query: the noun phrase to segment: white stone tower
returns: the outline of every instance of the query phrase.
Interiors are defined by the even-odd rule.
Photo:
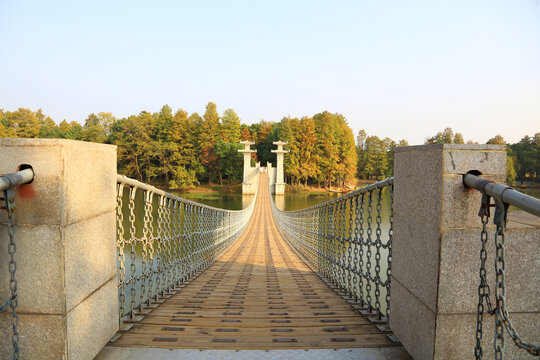
[[[284,174],[283,164],[284,154],[289,152],[289,150],[284,150],[282,146],[288,144],[288,142],[279,141],[273,142],[273,144],[278,146],[278,150],[271,150],[271,152],[276,153],[277,157],[277,162],[275,172],[276,176],[275,178],[274,193],[277,195],[284,195],[285,191]]]
[[[255,144],[255,142],[249,141],[241,141],[240,144],[244,145],[245,148],[237,151],[244,154],[244,168],[243,173],[242,194],[255,194],[257,184],[254,180],[254,176],[258,176],[258,166],[254,170],[251,166],[251,154],[258,151],[250,149],[250,146]],[[254,175],[254,171],[256,172]]]

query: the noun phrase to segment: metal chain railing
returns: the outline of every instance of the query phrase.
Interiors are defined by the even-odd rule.
[[[272,200],[272,210],[278,226],[287,241],[308,263],[314,271],[359,303],[372,322],[387,324],[390,314],[390,298],[391,248],[393,232],[393,178],[389,178],[359,189],[333,200],[298,211],[285,211],[278,209]]]
[[[494,314],[495,334],[493,343],[496,359],[503,359],[505,346],[504,337],[504,328],[508,332],[514,343],[520,348],[525,350],[533,356],[540,356],[540,347],[533,344],[526,343],[520,336],[510,320],[506,304],[506,289],[505,276],[506,272],[505,241],[505,232],[507,221],[507,212],[509,204],[540,217],[540,200],[515,191],[510,187],[503,185],[497,184],[492,181],[477,177],[478,173],[469,173],[464,176],[464,185],[479,190],[482,194],[482,199],[479,214],[482,221],[480,263],[480,283],[478,289],[479,300],[477,308],[476,346],[474,352],[476,359],[481,359],[483,355],[481,342],[483,335],[483,325],[484,305],[485,303],[489,314]],[[487,256],[486,245],[488,238],[487,226],[490,216],[491,198],[494,199],[495,214],[493,219],[496,229],[494,237],[495,249],[495,278],[496,282],[495,291],[495,308],[492,307],[490,296],[490,289],[486,279],[486,265]]]
[[[246,227],[253,212],[255,200],[246,208],[238,211],[233,211],[215,208],[187,200],[122,175],[118,175],[117,184],[117,233],[120,327],[126,320],[136,320],[149,308],[154,308],[161,299],[190,278],[213,263],[239,236]]]
[[[16,253],[15,230],[15,222],[14,218],[15,204],[15,194],[14,189],[20,185],[32,182],[34,178],[34,173],[32,169],[26,165],[25,169],[14,173],[5,175],[0,177],[0,189],[3,193],[3,200],[5,205],[1,208],[7,211],[8,219],[7,226],[9,239],[8,248],[9,259],[8,268],[10,274],[9,285],[11,296],[0,307],[0,312],[5,311],[9,308],[11,312],[11,337],[12,349],[9,360],[15,360],[20,358],[20,352],[19,341],[20,337],[18,329],[18,317],[16,310],[18,301],[16,271],[17,265],[15,257]]]

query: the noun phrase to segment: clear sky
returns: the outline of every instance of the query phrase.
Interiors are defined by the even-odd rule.
[[[122,117],[144,110],[155,112],[167,103],[175,110],[180,107],[189,112],[203,112],[207,101],[216,102],[219,112],[232,107],[246,124],[262,120],[278,121],[284,116],[312,115],[323,110],[344,114],[356,134],[362,128],[370,135],[408,140],[412,144],[424,143],[425,138],[448,127],[463,133],[464,138],[482,142],[499,133],[511,143],[540,131],[540,0],[449,0],[277,1],[64,1],[0,0],[0,109],[13,110],[19,107],[40,108],[58,122],[64,119],[83,123],[89,113],[104,111]]]

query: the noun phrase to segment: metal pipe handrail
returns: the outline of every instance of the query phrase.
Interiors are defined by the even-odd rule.
[[[21,170],[13,173],[7,174],[0,176],[0,191],[4,191],[10,189],[17,187],[15,186],[26,184],[32,182],[34,178],[34,171],[30,168],[26,168],[28,169]]]
[[[170,199],[175,200],[193,205],[197,205],[198,207],[226,212],[240,212],[244,210],[230,210],[219,208],[214,207],[204,204],[192,201],[172,194],[148,184],[139,181],[128,177],[124,175],[117,174],[117,184],[122,184],[138,188]]]
[[[310,211],[315,209],[337,203],[341,201],[346,200],[357,195],[370,192],[371,190],[381,189],[390,185],[393,185],[394,181],[394,177],[390,177],[385,179],[368,185],[364,187],[359,188],[337,198],[315,205],[302,209],[292,211],[288,211],[277,209],[282,212],[291,213],[297,213]]]
[[[392,200],[394,178],[389,178],[355,190],[347,194],[320,204],[296,211],[285,211],[278,208],[271,196],[271,206],[278,228],[294,251],[301,256],[311,269],[339,289],[350,298],[354,298],[360,305],[360,309],[374,321],[388,324],[390,297],[391,249],[393,229]],[[383,200],[382,193],[385,188],[390,194],[389,211],[383,216]],[[387,226],[383,225],[383,217],[388,216]],[[387,233],[383,235],[383,227],[387,227]]]
[[[117,240],[118,262],[119,314],[120,327],[126,319],[136,320],[154,302],[176,290],[183,284],[209,266],[237,239],[247,226],[252,215],[258,191],[249,205],[241,210],[228,210],[209,206],[182,198],[150,185],[122,175],[117,175]],[[136,201],[136,194],[141,194],[142,198]]]
[[[507,204],[515,206],[529,213],[540,216],[540,199],[535,198],[515,190],[508,186],[496,183],[490,180],[484,179],[470,173],[464,174],[463,182],[467,187],[476,189],[482,193]]]

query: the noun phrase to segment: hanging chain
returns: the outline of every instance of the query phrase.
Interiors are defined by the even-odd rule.
[[[14,235],[15,235],[15,224],[13,214],[15,207],[14,189],[3,190],[5,205],[5,209],[8,215],[8,232],[9,238],[8,251],[10,258],[8,265],[10,276],[10,280],[9,285],[11,293],[11,297],[6,302],[0,306],[0,311],[3,311],[9,307],[11,310],[11,323],[12,333],[11,337],[12,347],[12,352],[10,356],[10,360],[14,360],[19,359],[20,354],[18,324],[18,315],[16,314],[16,310],[18,302],[16,272],[17,265],[15,260],[16,246]]]
[[[481,235],[481,239],[482,245],[480,257],[481,261],[480,274],[480,284],[478,290],[479,298],[477,314],[476,346],[474,351],[476,359],[481,359],[483,354],[481,345],[482,335],[482,324],[484,312],[484,300],[488,308],[488,312],[495,315],[495,334],[493,343],[495,354],[495,359],[502,360],[504,357],[505,344],[504,339],[504,327],[517,347],[525,350],[534,356],[540,356],[540,347],[532,344],[525,343],[519,335],[510,320],[506,305],[506,293],[505,278],[506,274],[505,261],[505,229],[507,221],[507,216],[508,204],[504,203],[501,199],[495,199],[495,211],[494,222],[496,226],[496,231],[494,236],[496,253],[495,254],[495,269],[496,285],[495,289],[496,307],[492,308],[490,300],[490,289],[487,283],[485,264],[487,256],[486,248],[487,236],[487,231],[486,229],[490,214],[490,197],[483,194],[481,206],[479,213],[483,225]]]
[[[286,241],[295,249],[302,254],[313,269],[322,277],[333,284],[334,288],[339,289],[340,294],[357,302],[361,311],[378,317],[371,319],[380,323],[388,323],[389,316],[391,264],[392,260],[393,212],[392,208],[393,194],[393,177],[380,182],[372,184],[336,199],[304,209],[295,211],[285,211],[278,209],[272,201],[272,210],[279,228],[286,236]],[[387,240],[385,230],[389,226]],[[387,193],[390,201],[387,205]]]
[[[126,283],[125,276],[126,271],[125,268],[125,253],[124,255],[125,245],[123,221],[124,219],[122,211],[123,207],[123,201],[122,197],[124,192],[124,186],[121,182],[121,184],[117,184],[117,205],[116,209],[117,229],[117,240],[116,244],[118,251],[118,276],[119,300],[120,328],[123,324],[123,319],[125,315],[125,287]]]
[[[479,273],[480,283],[478,290],[479,299],[477,307],[477,325],[475,337],[476,337],[476,346],[474,352],[476,359],[481,359],[483,354],[481,343],[483,335],[483,326],[484,302],[487,304],[488,310],[491,314],[492,308],[490,298],[490,289],[486,277],[486,269],[485,265],[487,257],[486,245],[488,237],[487,226],[490,214],[490,197],[483,195],[482,202],[479,214],[482,222],[481,243],[481,250],[480,254],[481,264]]]
[[[117,182],[117,207],[116,211],[117,229],[118,294],[119,300],[120,326],[125,322],[140,321],[140,315],[146,315],[148,307],[153,307],[155,302],[184,282],[198,271],[207,267],[238,238],[249,222],[255,205],[254,201],[243,210],[235,211],[214,208],[191,202],[148,185],[119,175]]]
[[[506,306],[505,265],[505,230],[507,219],[507,215],[508,205],[500,200],[495,200],[496,208],[494,222],[497,227],[495,235],[496,256],[495,260],[496,282],[496,299],[497,303],[495,317],[495,322],[496,330],[495,341],[496,359],[503,359],[504,342],[503,333],[503,328],[505,328],[515,344],[517,346],[535,356],[540,356],[540,346],[532,344],[525,343],[516,330],[510,320]]]
[[[393,226],[393,185],[389,185],[390,201],[390,207],[389,222],[388,239],[387,246],[388,250],[387,261],[388,262],[387,267],[386,276],[387,274],[387,281],[386,304],[386,318],[389,319],[390,317],[390,311],[391,279],[392,257]]]
[[[382,210],[382,188],[377,189],[377,201],[376,208],[377,212],[376,219],[376,238],[375,245],[376,249],[375,258],[376,263],[375,266],[375,307],[377,311],[379,319],[381,315],[380,290],[380,284],[382,283],[380,275],[381,268],[380,264],[381,254],[381,248],[382,242],[381,237],[382,231],[381,226],[382,218],[381,214]]]

